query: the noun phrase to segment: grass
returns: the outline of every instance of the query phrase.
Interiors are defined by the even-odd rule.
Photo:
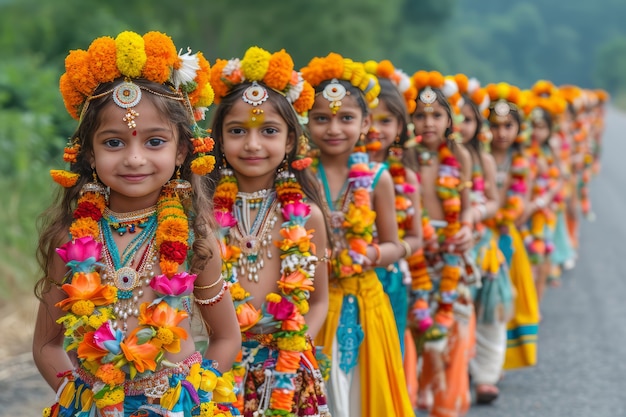
[[[10,299],[16,295],[31,292],[39,274],[35,253],[38,237],[36,222],[39,215],[50,202],[51,192],[55,186],[47,174],[47,170],[27,178],[15,179],[0,177],[0,205],[0,261],[0,299]]]

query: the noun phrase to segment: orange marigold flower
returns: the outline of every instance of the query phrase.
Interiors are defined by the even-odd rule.
[[[194,80],[198,87],[193,91],[189,93],[189,99],[192,106],[196,106],[200,99],[206,84],[210,83],[211,75],[211,68],[209,63],[200,51],[197,53],[198,63],[200,68],[197,70],[195,79]],[[206,107],[212,103],[204,103]]]
[[[70,188],[76,184],[80,176],[80,174],[67,171],[63,170],[50,170],[50,174],[53,180],[65,188]]]
[[[108,385],[121,385],[125,380],[125,373],[110,363],[101,365],[96,372],[95,376],[103,382]]]
[[[269,87],[282,92],[287,86],[291,78],[294,63],[290,55],[283,48],[281,50],[271,55],[267,71],[261,82],[265,83]]]
[[[91,72],[88,64],[89,62],[89,55],[87,51],[81,50],[73,50],[68,55],[65,60],[66,73],[72,85],[79,91],[86,96],[91,95],[93,91],[97,86],[98,82]]]
[[[64,73],[60,78],[59,85],[63,100],[65,106],[68,112],[74,119],[79,120],[79,110],[85,100],[85,96],[73,86],[67,73]]]
[[[74,220],[72,224],[69,229],[71,236],[76,239],[87,236],[97,236],[99,232],[99,224],[92,219],[88,217],[89,218],[82,218]]]
[[[168,80],[175,62],[177,62],[178,58],[177,52],[174,44],[170,37],[160,32],[152,31],[143,35],[145,46],[145,50],[147,59],[142,72],[143,77],[151,81],[162,84]]]
[[[217,59],[215,63],[212,67],[210,71],[210,81],[215,93],[215,103],[219,104],[222,98],[228,94],[229,87],[224,81],[223,71],[228,62],[227,60]]]
[[[88,50],[90,56],[89,65],[91,72],[99,83],[111,82],[122,75],[116,65],[116,49],[115,40],[110,37],[106,36],[95,39],[91,44]]]

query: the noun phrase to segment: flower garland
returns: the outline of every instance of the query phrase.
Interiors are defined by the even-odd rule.
[[[56,250],[71,271],[69,280],[61,287],[69,296],[55,305],[67,313],[56,321],[66,327],[64,347],[67,351],[75,350],[81,366],[99,382],[91,385],[88,397],[81,396],[83,402],[92,397],[98,409],[123,410],[125,383],[138,377],[143,378],[155,372],[163,361],[166,352],[175,353],[180,352],[180,341],[188,337],[186,330],[178,326],[189,315],[184,309],[185,301],[192,293],[196,275],[178,271],[178,267],[186,260],[187,253],[188,225],[187,217],[180,201],[172,190],[165,186],[157,204],[157,220],[156,243],[160,258],[161,274],[152,276],[148,284],[158,296],[154,301],[141,303],[137,327],[126,335],[114,325],[113,305],[118,301],[118,289],[113,285],[103,283],[99,271],[102,254],[102,244],[99,240],[100,222],[106,203],[100,184],[89,183],[83,188],[74,213],[74,220],[70,228],[72,240]],[[232,386],[228,391],[228,376],[222,377],[210,370],[202,371],[202,378],[213,380],[214,384],[200,385],[199,367],[185,379],[208,401],[212,392],[213,401],[232,402]],[[162,398],[161,405],[171,411],[183,399],[184,395],[173,395],[184,386],[184,381],[180,381]],[[73,383],[65,388],[74,390],[70,398],[78,391],[79,387]],[[80,405],[60,404],[64,407],[80,407]]]
[[[225,279],[231,282],[230,292],[234,301],[241,330],[245,340],[251,339],[260,341],[264,345],[275,345],[278,350],[278,355],[272,377],[265,382],[272,385],[268,409],[259,410],[260,415],[272,416],[277,415],[285,416],[290,415],[296,388],[294,381],[299,368],[302,352],[312,348],[306,334],[307,326],[303,317],[309,310],[308,299],[313,288],[313,278],[318,258],[314,255],[315,248],[311,241],[313,230],[306,230],[305,225],[310,215],[310,207],[304,200],[304,194],[294,175],[287,171],[279,172],[276,179],[275,188],[283,217],[285,220],[280,231],[282,241],[273,242],[280,248],[281,266],[281,277],[278,281],[279,293],[272,292],[267,295],[263,307],[258,310],[250,303],[251,296],[241,285],[234,274],[240,255],[240,250],[229,242],[229,230],[236,224],[233,209],[238,189],[236,179],[230,170],[225,169],[219,182],[214,197],[215,217],[221,229],[221,253],[224,265],[222,272]],[[269,334],[256,334],[253,329],[262,320],[265,326],[274,322],[279,330]]]
[[[424,249],[422,248],[411,255],[407,260],[408,265],[411,278],[411,294],[414,300],[410,310],[410,316],[415,322],[415,329],[419,335],[424,333],[432,326],[433,322],[430,313],[429,301],[433,286],[431,278],[428,271],[428,264],[425,255]],[[435,236],[436,232],[429,219],[426,211],[423,208],[421,217],[424,242],[428,242]]]
[[[533,161],[531,168],[535,173],[535,180],[532,187],[532,197],[533,201],[538,202],[537,210],[531,215],[528,225],[521,229],[521,234],[526,246],[531,263],[535,264],[539,263],[554,250],[554,244],[545,233],[546,227],[553,228],[556,224],[556,217],[554,212],[550,206],[551,201],[546,201],[546,196],[550,189],[553,179],[558,179],[559,175],[558,169],[554,164],[554,160],[549,149],[545,149],[534,141],[529,150],[530,159]],[[539,166],[542,162],[548,165],[541,170]]]
[[[376,213],[371,207],[370,193],[373,182],[374,174],[369,165],[369,156],[366,151],[366,146],[360,139],[355,146],[354,151],[349,158],[348,165],[349,169],[347,190],[352,190],[352,195],[344,212],[341,216],[341,220],[330,227],[342,228],[342,236],[346,238],[344,242],[335,241],[337,246],[331,261],[333,277],[340,279],[358,276],[364,272],[363,265],[369,262],[367,258],[367,248],[373,241],[373,235]],[[319,176],[323,176],[323,169],[318,158],[314,154],[313,171]],[[329,207],[331,211],[336,211],[336,207]],[[327,194],[327,201],[332,204]]]
[[[115,39],[106,36],[95,39],[90,45],[87,51],[79,49],[70,51],[65,61],[66,72],[60,77],[59,86],[66,109],[72,118],[80,121],[89,101],[100,84],[112,82],[121,77],[131,80],[141,78],[155,83],[173,85],[172,97],[181,96],[190,113],[193,135],[192,141],[195,157],[192,163],[192,171],[198,175],[205,175],[212,171],[216,159],[210,153],[213,147],[213,141],[204,130],[196,122],[203,119],[208,108],[214,101],[214,92],[210,82],[210,65],[201,52],[192,54],[190,50],[183,54],[178,54],[175,46],[170,37],[165,34],[154,31],[142,35],[129,31],[120,33]],[[50,170],[53,180],[66,188],[74,186],[80,177],[79,173],[63,170]],[[70,164],[76,163],[81,147],[79,138],[71,138],[64,150],[64,161]]]

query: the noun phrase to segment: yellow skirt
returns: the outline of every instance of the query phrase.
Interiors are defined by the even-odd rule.
[[[510,265],[510,279],[515,291],[514,308],[514,314],[507,326],[507,346],[504,369],[512,369],[533,366],[537,363],[537,342],[539,318],[539,305],[530,262],[525,246],[516,227],[510,226],[510,235],[512,239],[513,254]]]
[[[385,416],[410,417],[414,416],[406,384],[398,335],[391,305],[374,270],[369,270],[359,277],[339,280],[331,279],[329,287],[329,310],[326,320],[315,341],[317,346],[322,346],[325,354],[331,357],[333,340],[337,333],[344,296],[353,295],[357,299],[359,310],[359,322],[364,333],[364,337],[358,351],[357,365],[359,369],[360,381],[360,401],[362,417],[376,417]]]

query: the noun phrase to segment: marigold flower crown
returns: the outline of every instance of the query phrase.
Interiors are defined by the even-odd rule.
[[[491,101],[490,97],[485,88],[482,88],[479,81],[475,78],[469,78],[464,74],[460,73],[453,76],[452,77],[455,81],[458,87],[459,95],[468,97],[471,101],[477,107],[481,114],[485,114],[488,110]]]
[[[365,70],[369,73],[374,75],[379,78],[385,78],[390,80],[398,90],[404,99],[408,114],[412,114],[415,110],[416,105],[415,101],[417,98],[417,91],[410,78],[405,72],[400,69],[394,67],[390,60],[383,60],[379,62],[373,61],[365,61]]]
[[[350,82],[353,86],[358,88],[362,91],[369,106],[374,108],[377,104],[377,99],[380,92],[380,86],[376,76],[366,71],[364,64],[344,57],[336,53],[330,53],[325,57],[316,57],[311,60],[308,65],[301,69],[302,76],[315,88],[325,81],[338,80],[342,80]]]
[[[237,85],[248,82],[253,82],[261,83],[286,97],[287,101],[292,105],[297,115],[305,118],[308,111],[312,106],[314,101],[314,91],[310,84],[304,80],[301,74],[294,70],[294,64],[290,55],[283,49],[275,53],[271,53],[257,46],[252,46],[245,53],[242,59],[234,58],[229,60],[217,59],[211,70],[211,82],[215,90],[215,102],[218,103],[234,89]]]
[[[203,119],[207,108],[213,103],[214,93],[209,81],[210,65],[200,52],[192,54],[190,49],[185,53],[178,53],[170,37],[162,33],[154,31],[142,35],[129,31],[120,33],[115,39],[107,36],[95,39],[86,51],[79,49],[70,51],[65,60],[66,71],[60,78],[60,89],[66,109],[73,118],[80,121],[88,107],[90,100],[110,94],[118,106],[128,109],[129,113],[124,119],[132,129],[135,125],[134,119],[136,115],[131,108],[140,102],[142,90],[159,96],[181,101],[189,111],[194,138],[190,138],[193,143],[196,157],[192,164],[192,171],[199,175],[205,175],[213,169],[214,159],[210,153],[214,143],[205,130],[196,125],[196,121]],[[66,171],[52,171],[53,180],[66,187],[70,187],[77,183],[79,174]],[[143,79],[170,87],[171,94],[163,94],[133,83],[132,79]],[[80,150],[79,138],[72,138],[65,149],[64,160],[72,164]],[[123,85],[95,96],[95,92],[101,84],[111,82],[124,77]]]

